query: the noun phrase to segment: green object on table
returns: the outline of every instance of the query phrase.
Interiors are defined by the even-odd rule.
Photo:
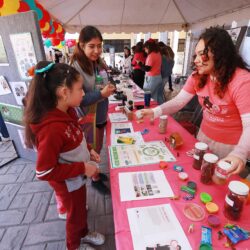
[[[186,186],[181,186],[181,190],[190,194],[194,195],[196,191],[193,189]]]
[[[211,195],[207,194],[209,193],[203,192],[200,194],[200,198],[202,202],[206,204],[207,203],[212,201],[212,199]]]
[[[205,243],[201,244],[199,250],[213,250],[212,246],[209,244],[203,244]]]

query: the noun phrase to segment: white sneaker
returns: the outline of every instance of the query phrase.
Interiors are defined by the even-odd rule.
[[[81,242],[90,243],[94,245],[100,245],[104,244],[105,240],[105,236],[97,232],[89,232],[85,237],[81,239]]]
[[[60,219],[65,220],[66,220],[67,216],[67,213],[59,213],[58,216]]]
[[[94,250],[96,249],[87,244],[83,243],[81,245],[80,243],[80,247],[76,250]]]

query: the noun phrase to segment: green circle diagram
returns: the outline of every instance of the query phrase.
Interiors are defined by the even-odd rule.
[[[155,156],[160,154],[160,150],[154,147],[145,147],[142,151],[144,152],[142,153],[148,156]]]

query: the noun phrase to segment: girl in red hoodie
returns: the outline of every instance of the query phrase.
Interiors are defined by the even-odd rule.
[[[86,206],[86,178],[95,175],[98,170],[96,166],[88,163],[91,160],[96,160],[100,157],[96,152],[87,145],[86,141],[81,129],[78,124],[74,107],[79,106],[84,95],[83,86],[83,80],[79,73],[71,66],[64,64],[56,64],[45,61],[42,61],[37,64],[34,77],[30,86],[26,102],[26,107],[24,113],[24,118],[26,134],[26,141],[28,146],[36,145],[38,154],[36,168],[36,176],[41,180],[47,181],[61,199],[67,211],[66,228],[66,239],[67,249],[71,250],[80,249],[90,250],[95,249],[84,243],[90,243],[96,245],[100,245],[104,243],[104,236],[96,232],[88,232]]]

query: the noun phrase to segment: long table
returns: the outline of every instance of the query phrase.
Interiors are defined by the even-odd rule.
[[[221,220],[221,226],[218,228],[212,229],[212,243],[213,249],[231,249],[225,247],[226,238],[219,240],[217,233],[227,223],[231,223],[236,224],[247,230],[250,230],[250,221],[249,217],[250,213],[250,206],[246,206],[241,218],[240,221],[236,222],[228,221],[223,214],[223,208],[226,192],[227,194],[227,185],[219,186],[214,184],[210,185],[205,185],[200,182],[200,171],[192,168],[193,159],[186,154],[186,152],[194,148],[194,146],[196,139],[190,134],[177,122],[172,118],[168,116],[167,134],[162,134],[158,133],[158,129],[159,119],[155,120],[154,125],[151,125],[149,120],[145,119],[143,123],[137,123],[137,121],[132,121],[134,131],[141,131],[146,128],[149,130],[149,134],[142,135],[145,141],[161,140],[165,142],[168,148],[170,149],[169,144],[164,140],[173,132],[178,132],[184,140],[184,143],[180,149],[176,150],[171,150],[178,161],[168,164],[168,168],[164,170],[165,175],[173,190],[174,194],[182,196],[179,200],[172,200],[168,198],[121,202],[119,188],[118,174],[122,172],[145,171],[159,170],[159,164],[148,165],[144,166],[124,168],[114,169],[110,168],[110,178],[113,210],[115,231],[116,249],[119,250],[133,250],[133,244],[126,210],[127,208],[151,206],[151,205],[170,204],[176,215],[193,249],[199,249],[201,237],[201,226],[208,226],[207,219],[208,213],[203,221],[198,222],[194,222],[185,217],[183,210],[184,206],[189,202],[195,202],[206,210],[204,205],[200,200],[200,192],[208,192],[212,197],[214,202],[219,205],[219,210],[218,215]],[[197,183],[197,192],[195,198],[191,201],[187,201],[183,199],[184,194],[180,190],[180,186],[187,184],[178,178],[178,173],[172,169],[174,164],[182,165],[189,176],[189,179]],[[250,239],[237,244],[236,247],[237,250],[249,249],[250,243]],[[110,143],[111,125],[108,121],[107,130],[107,147]],[[114,113],[115,104],[111,104],[109,108],[109,112]],[[194,230],[191,234],[188,231],[190,224],[194,224]],[[236,176],[232,176],[230,180],[239,178]]]

